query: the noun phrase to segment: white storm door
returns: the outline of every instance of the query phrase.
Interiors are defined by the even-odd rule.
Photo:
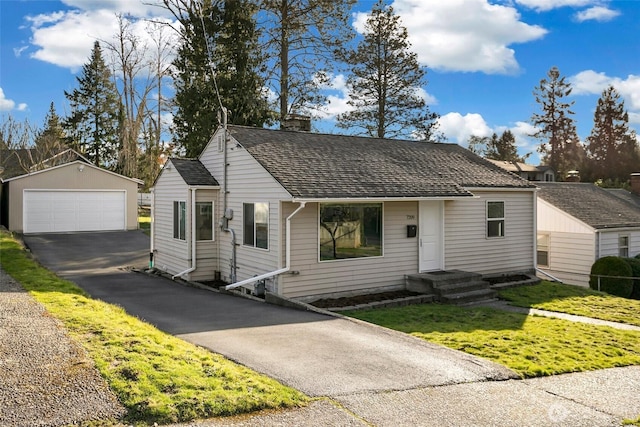
[[[419,269],[421,272],[439,270],[443,269],[443,202],[439,201],[420,201],[419,206]]]

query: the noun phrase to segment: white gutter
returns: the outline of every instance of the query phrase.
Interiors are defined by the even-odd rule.
[[[286,230],[285,234],[286,244],[286,263],[285,267],[274,271],[257,276],[238,282],[225,286],[224,290],[231,290],[246,285],[250,284],[282,274],[289,271],[291,266],[291,219],[301,210],[305,207],[306,203],[305,201],[301,201],[297,209],[286,218]]]
[[[196,188],[191,186],[191,237],[191,267],[171,277],[174,281],[177,277],[181,277],[186,274],[187,274],[196,270]]]

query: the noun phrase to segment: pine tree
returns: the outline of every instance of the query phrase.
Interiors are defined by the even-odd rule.
[[[44,127],[42,131],[40,131],[36,137],[35,144],[38,147],[47,152],[52,152],[60,148],[64,145],[65,137],[65,133],[60,118],[57,113],[53,102],[51,102],[50,107],[44,122]]]
[[[279,104],[277,117],[282,127],[286,116],[291,113],[306,113],[320,108],[326,98],[320,93],[320,88],[328,82],[328,75],[335,67],[335,52],[352,38],[354,34],[352,27],[348,25],[349,13],[356,0],[259,0],[262,35],[261,39],[267,62],[276,64],[275,68],[267,68],[266,79],[269,87],[278,97]]]
[[[579,140],[572,116],[574,112],[570,110],[575,101],[566,102],[566,98],[571,94],[572,90],[570,83],[566,82],[564,77],[560,77],[560,72],[557,67],[552,67],[547,74],[547,78],[542,79],[539,86],[535,88],[534,93],[535,100],[540,106],[542,112],[533,114],[531,122],[539,130],[533,136],[543,141],[538,150],[543,156],[543,161],[557,172],[560,177],[570,170],[575,169],[578,165],[574,164],[575,160],[566,152],[567,144],[577,144]]]
[[[264,82],[258,72],[262,62],[257,43],[258,35],[254,18],[257,6],[250,0],[229,0],[214,3],[210,0],[204,1],[202,5],[180,0],[165,0],[165,5],[182,24],[182,41],[173,64],[175,68],[174,76],[176,112],[174,118],[173,131],[177,142],[185,151],[188,157],[198,156],[209,140],[218,122],[217,117],[221,104],[230,112],[227,122],[240,125],[261,126],[270,121],[271,115],[263,88]],[[215,69],[215,77],[212,71],[212,65]]]
[[[624,107],[624,103],[619,94],[613,86],[609,86],[603,92],[598,101],[594,116],[594,126],[590,134],[587,138],[587,146],[590,156],[592,179],[613,180],[626,180],[630,173],[634,172],[640,163],[637,156],[637,141],[635,135],[629,128],[628,124],[629,120],[627,112]]]
[[[96,40],[88,63],[83,66],[81,75],[76,78],[78,82],[78,88],[69,93],[65,91],[65,95],[71,104],[71,114],[64,122],[63,126],[70,136],[71,145],[84,155],[97,166],[113,169],[117,167],[117,155],[119,147],[119,129],[118,118],[120,107],[120,101],[110,72],[103,59],[100,44]]]
[[[414,131],[426,129],[425,123],[435,120],[426,105],[425,101],[417,92],[425,83],[425,71],[418,63],[417,54],[411,51],[407,30],[401,25],[399,16],[395,15],[392,7],[384,5],[383,0],[375,4],[365,25],[365,34],[355,50],[343,52],[345,62],[352,67],[352,75],[348,78],[349,94],[348,104],[354,109],[337,117],[339,127],[347,129],[361,129],[364,134],[380,138],[389,138],[413,136]]]
[[[495,160],[500,160],[514,162],[524,162],[524,158],[518,155],[515,137],[510,130],[505,130],[499,138],[496,133],[494,133],[489,143],[485,157]]]

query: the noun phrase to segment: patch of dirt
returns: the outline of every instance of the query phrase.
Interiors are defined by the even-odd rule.
[[[420,293],[404,290],[399,290],[397,291],[393,291],[370,294],[358,295],[349,297],[331,298],[322,299],[309,303],[316,307],[325,309],[327,308],[352,306],[374,302],[390,300],[413,296],[421,295]]]

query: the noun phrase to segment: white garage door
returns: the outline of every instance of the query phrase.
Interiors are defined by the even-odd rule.
[[[39,190],[25,190],[23,201],[23,229],[25,233],[63,232],[78,231],[91,231],[124,230],[126,222],[126,204],[125,191],[61,191]]]

